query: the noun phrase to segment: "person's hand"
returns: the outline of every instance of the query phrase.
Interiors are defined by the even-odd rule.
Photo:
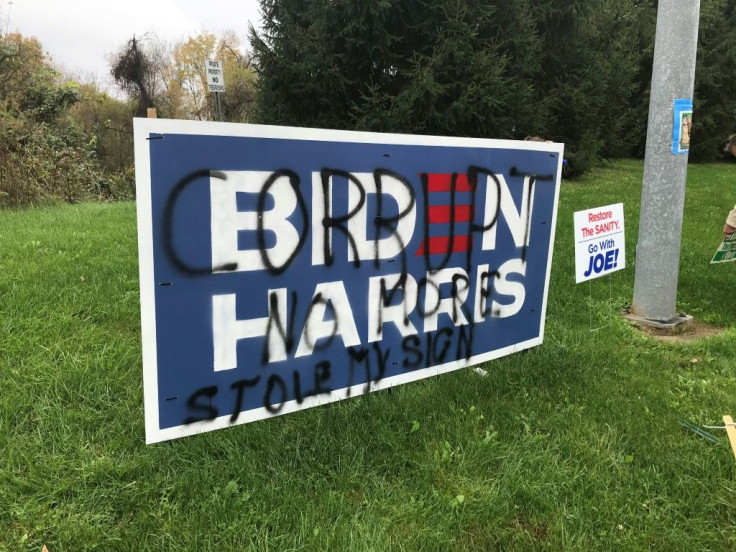
[[[723,228],[723,234],[724,238],[728,238],[730,236],[735,232],[736,232],[736,228],[733,227],[728,224],[725,224]]]

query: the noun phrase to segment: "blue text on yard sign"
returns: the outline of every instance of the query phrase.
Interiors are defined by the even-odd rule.
[[[472,365],[542,343],[563,147],[559,144],[365,133],[214,123],[136,119],[135,134],[146,432],[147,442],[155,442],[253,421],[334,401]]]

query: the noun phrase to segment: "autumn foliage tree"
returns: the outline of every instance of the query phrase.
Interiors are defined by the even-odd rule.
[[[132,39],[113,57],[112,74],[119,86],[137,106],[136,116],[146,116],[146,107],[156,107],[160,117],[181,119],[212,120],[216,117],[213,94],[208,91],[204,63],[206,59],[222,60],[227,92],[221,94],[221,103],[225,120],[233,122],[245,122],[249,119],[255,99],[255,73],[249,56],[238,37],[232,32],[225,32],[219,36],[208,32],[203,32],[173,44],[165,44],[153,35],[146,36],[145,40]]]
[[[203,32],[175,45],[173,49],[167,92],[171,101],[177,105],[177,110],[173,113],[176,118],[207,120],[215,120],[215,107],[213,94],[208,91],[204,63],[206,59],[222,60],[226,91],[220,95],[224,120],[232,122],[248,122],[255,98],[255,72],[251,65],[249,56],[244,50],[238,36],[231,32],[225,33],[219,37],[211,33]]]

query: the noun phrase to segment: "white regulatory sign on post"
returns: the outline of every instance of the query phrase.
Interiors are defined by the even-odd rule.
[[[625,268],[625,260],[624,219],[623,204],[620,203],[574,213],[575,249],[576,283],[587,281]]]
[[[221,61],[205,60],[205,66],[208,90],[211,92],[225,92],[225,85],[223,69]]]

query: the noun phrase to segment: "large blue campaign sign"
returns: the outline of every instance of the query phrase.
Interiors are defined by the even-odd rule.
[[[401,135],[149,119],[135,120],[135,137],[146,428],[147,442],[157,442],[283,414],[488,361],[542,343],[562,159],[561,144]]]

